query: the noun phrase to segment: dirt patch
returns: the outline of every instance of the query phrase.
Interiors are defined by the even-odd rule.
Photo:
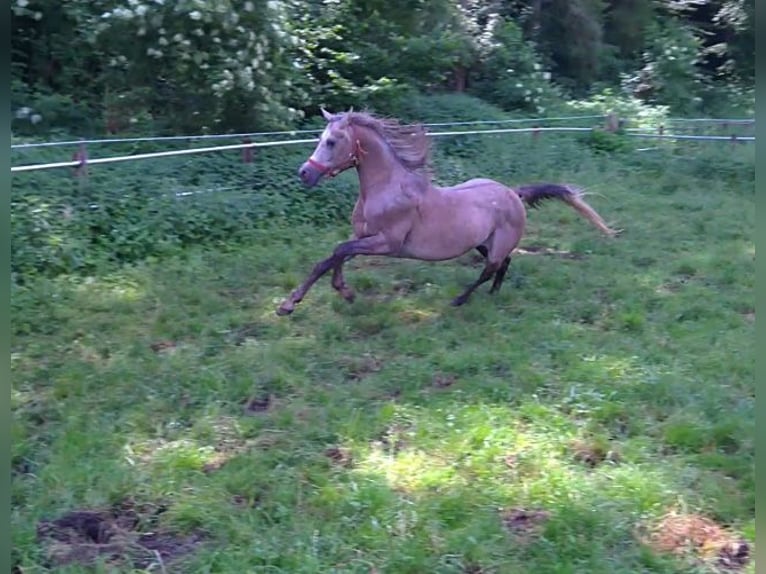
[[[450,387],[458,380],[454,375],[448,374],[442,374],[440,373],[435,375],[432,382],[432,386],[439,389],[442,389]]]
[[[240,494],[236,494],[231,497],[231,503],[235,506],[241,508],[257,508],[261,502],[262,496],[259,494],[249,497]]]
[[[755,311],[748,311],[741,314],[744,320],[750,323],[754,323],[756,319],[756,315]]]
[[[177,346],[176,342],[168,340],[164,340],[155,342],[150,345],[151,350],[158,354],[163,353],[169,353],[175,350]]]
[[[398,318],[405,324],[418,324],[436,317],[436,313],[415,309],[402,310],[397,314]]]
[[[396,455],[408,446],[408,444],[405,437],[409,429],[407,425],[393,424],[382,433],[380,434],[378,439],[373,441],[372,445],[386,451],[390,454]]]
[[[612,449],[610,444],[606,442],[577,439],[570,444],[570,450],[572,457],[575,461],[591,468],[594,468],[606,461],[611,462],[619,462],[620,458],[619,454],[616,450]]]
[[[520,458],[518,454],[511,453],[511,454],[504,455],[502,459],[505,465],[511,470],[517,470],[520,465]]]
[[[269,435],[263,435],[253,438],[245,438],[241,436],[237,428],[237,421],[230,417],[218,417],[212,424],[216,439],[213,452],[208,456],[202,469],[204,473],[208,474],[218,471],[234,457],[255,449],[268,447]]]
[[[550,518],[550,514],[548,511],[537,509],[528,510],[519,508],[515,508],[503,512],[502,519],[504,525],[514,536],[518,540],[523,543],[528,543],[540,534],[546,521]]]
[[[205,464],[202,469],[205,474],[209,474],[219,470],[225,465],[236,451],[232,452],[220,451],[214,454]]]
[[[394,292],[397,296],[405,296],[412,293],[416,292],[420,287],[418,283],[411,279],[407,278],[404,279],[396,280],[392,283],[392,287]]]
[[[244,409],[246,414],[255,414],[269,411],[274,406],[275,400],[275,396],[271,395],[255,395],[250,397],[244,401]]]
[[[184,558],[192,554],[205,540],[203,533],[179,534],[158,526],[159,515],[167,509],[163,506],[138,506],[128,501],[108,510],[76,510],[50,521],[41,521],[37,527],[37,538],[44,550],[50,566],[54,568],[75,565],[91,566],[99,562],[104,562],[113,567],[121,569],[130,568],[146,569],[153,568],[168,572]]]
[[[403,394],[401,388],[395,387],[388,389],[381,389],[377,390],[372,394],[372,398],[379,400],[384,400],[394,402]]]
[[[250,339],[257,339],[263,336],[266,330],[266,327],[258,323],[250,323],[241,326],[233,330],[229,335],[229,341],[236,346],[241,346]]]
[[[323,454],[334,463],[333,464],[347,468],[353,466],[353,458],[350,449],[334,446],[326,448]]]
[[[657,287],[655,291],[659,294],[664,295],[671,295],[679,292],[688,284],[688,280],[683,278],[681,279],[668,281],[661,284]]]
[[[529,245],[524,248],[517,249],[516,253],[523,255],[541,255],[554,256],[566,259],[579,260],[586,259],[586,255],[587,254],[562,250],[558,250],[541,245],[532,244],[534,245]]]
[[[637,535],[640,541],[659,553],[674,555],[698,564],[703,563],[716,568],[720,571],[737,571],[745,567],[751,558],[751,549],[746,541],[736,536],[707,517],[696,514],[669,512],[655,524],[641,527]]]
[[[356,381],[360,381],[370,374],[378,372],[383,368],[383,361],[375,356],[369,354],[365,354],[359,357],[345,357],[340,361],[345,370],[347,379]]]

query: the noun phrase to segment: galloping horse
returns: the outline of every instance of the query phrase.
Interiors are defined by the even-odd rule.
[[[464,304],[476,288],[495,277],[489,293],[496,293],[503,283],[511,258],[525,230],[527,206],[534,207],[543,199],[557,199],[568,204],[608,236],[614,236],[617,231],[608,227],[598,213],[584,201],[580,190],[566,185],[543,183],[512,188],[490,179],[476,178],[451,187],[438,187],[432,183],[428,167],[429,147],[425,129],[419,124],[407,125],[393,119],[384,119],[362,112],[330,113],[321,108],[327,124],[314,151],[297,172],[306,187],[315,187],[324,177],[332,177],[352,167],[356,168],[360,185],[360,192],[351,217],[353,238],[337,245],[332,255],[316,264],[306,279],[276,310],[279,315],[290,314],[318,279],[332,269],[332,286],[349,302],[354,301],[354,293],[345,283],[342,265],[358,255],[383,256],[431,261],[442,261],[456,258],[474,249],[478,250],[485,259],[485,265],[478,279],[451,302],[455,307]]]

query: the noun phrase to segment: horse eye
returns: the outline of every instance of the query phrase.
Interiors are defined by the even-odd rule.
[[[336,142],[334,140],[330,139],[326,140],[326,142],[327,148],[333,148]]]

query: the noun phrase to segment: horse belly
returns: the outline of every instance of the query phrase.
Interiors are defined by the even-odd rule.
[[[441,212],[435,212],[429,215],[423,215],[417,224],[413,226],[402,248],[403,256],[422,260],[439,261],[453,259],[466,253],[484,242],[491,233],[492,229],[485,215],[481,213],[474,213],[475,209],[469,208],[456,216]]]

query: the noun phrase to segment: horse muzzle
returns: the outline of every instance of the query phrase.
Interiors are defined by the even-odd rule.
[[[306,162],[298,169],[298,175],[304,185],[310,188],[317,185],[323,174],[323,172],[315,166],[308,162]]]

